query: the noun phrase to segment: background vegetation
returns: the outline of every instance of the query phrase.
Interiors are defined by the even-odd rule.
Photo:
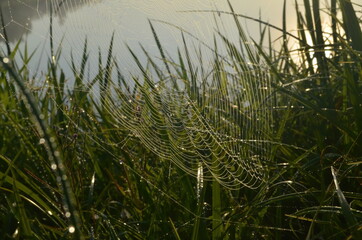
[[[7,46],[4,52],[0,74],[0,235],[5,239],[248,239],[362,239],[362,158],[362,60],[361,5],[347,0],[332,0],[322,8],[318,0],[303,0],[304,9],[295,8],[298,24],[295,36],[285,30],[286,15],[279,30],[282,43],[280,48],[273,44],[268,34],[274,27],[259,21],[261,40],[251,45],[239,22],[242,17],[230,10],[235,19],[235,25],[240,37],[240,43],[234,44],[219,32],[214,33],[228,53],[225,58],[215,57],[211,74],[204,73],[201,62],[197,69],[191,62],[189,51],[199,51],[186,45],[180,47],[179,59],[175,61],[166,58],[155,30],[151,25],[163,62],[158,64],[150,58],[148,66],[142,66],[135,55],[135,61],[139,64],[141,75],[133,77],[134,87],[117,72],[118,66],[112,55],[112,41],[109,50],[107,63],[99,62],[99,74],[93,79],[84,79],[88,50],[85,42],[81,66],[73,65],[74,73],[70,82],[55,60],[60,57],[60,50],[52,50],[53,59],[49,59],[48,70],[43,79],[35,84],[27,68],[33,54]],[[215,181],[206,181],[199,187],[200,179],[190,175],[148,147],[147,143],[132,132],[129,126],[119,121],[120,115],[111,112],[116,108],[108,102],[116,102],[120,108],[127,106],[126,92],[150,108],[159,93],[149,88],[156,83],[176,83],[178,79],[183,79],[186,94],[196,102],[201,115],[205,103],[198,96],[203,94],[204,89],[222,83],[222,75],[230,75],[229,69],[236,69],[234,76],[241,78],[249,62],[259,69],[266,69],[273,89],[268,99],[272,99],[272,129],[263,137],[272,143],[267,162],[263,162],[267,176],[255,190],[245,187],[231,189]],[[101,98],[90,89],[96,85],[100,86]],[[321,16],[329,18],[329,26],[322,25]],[[296,41],[300,46],[296,49],[289,46]],[[22,63],[12,61],[20,54]],[[181,86],[169,84],[171,91]],[[232,123],[234,115],[226,115]],[[157,120],[160,116],[155,113],[152,117]],[[206,74],[211,81],[205,81]],[[214,53],[219,47],[215,44]]]

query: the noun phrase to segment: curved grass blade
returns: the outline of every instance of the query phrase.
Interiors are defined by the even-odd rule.
[[[331,171],[333,179],[334,184],[336,188],[336,191],[340,205],[342,209],[342,212],[348,224],[352,229],[358,226],[359,226],[359,224],[352,212],[348,202],[347,201],[339,185],[337,177],[337,174],[332,165],[331,167]],[[351,234],[356,238],[354,239],[362,239],[362,232],[357,229]]]

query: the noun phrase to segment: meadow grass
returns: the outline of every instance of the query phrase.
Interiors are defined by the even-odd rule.
[[[276,27],[255,19],[261,24],[260,41],[249,39],[240,22],[242,16],[234,12],[231,5],[229,14],[234,18],[240,42],[232,43],[220,30],[215,33],[214,57],[211,71],[203,68],[201,49],[194,49],[187,44],[187,32],[182,33],[184,46],[180,46],[178,60],[168,59],[152,21],[150,26],[160,53],[161,64],[144,51],[149,63],[144,67],[137,56],[129,49],[140,71],[140,75],[132,77],[132,84],[122,76],[112,51],[113,37],[110,43],[105,64],[99,57],[97,76],[92,79],[84,78],[89,54],[85,41],[80,67],[71,59],[74,86],[69,87],[68,78],[54,59],[60,58],[60,51],[53,50],[54,58],[49,58],[48,69],[40,86],[33,84],[26,65],[33,59],[26,49],[21,53],[17,45],[12,49],[7,45],[0,70],[0,235],[5,239],[362,239],[362,193],[361,189],[362,123],[362,39],[360,6],[347,0],[331,0],[329,7],[321,8],[319,0],[303,0],[304,9],[296,8],[298,29],[295,34],[287,32],[285,6],[282,27],[278,28],[282,41],[280,49],[273,45],[269,32]],[[258,92],[251,90],[262,75],[269,80],[271,90],[262,100],[268,99],[266,115],[257,115],[263,119],[251,122],[262,129],[260,145],[242,147],[240,153],[268,149],[261,177],[247,168],[243,181],[237,186],[232,185],[237,179],[224,179],[222,173],[227,169],[232,172],[232,162],[228,158],[215,160],[217,156],[228,156],[226,149],[235,148],[236,144],[218,140],[222,138],[205,125],[232,135],[231,125],[240,130],[249,114],[224,106]],[[181,136],[199,144],[184,150],[184,155],[175,154]],[[210,167],[199,159],[185,164],[182,156],[210,156]],[[331,19],[327,32],[321,22],[323,13]],[[234,88],[250,83],[247,93],[238,93]],[[201,178],[187,172],[191,169],[202,170],[205,175]],[[184,135],[186,127],[196,126],[200,128],[188,136]],[[191,102],[188,113],[183,107],[184,95]],[[290,41],[298,41],[299,48],[291,49]],[[220,56],[218,48],[226,48],[227,56]],[[191,51],[199,56],[198,63],[193,62]],[[102,97],[90,90],[97,85]],[[247,71],[251,82],[241,81]],[[15,56],[22,55],[22,63],[14,62]],[[243,133],[242,137],[254,136],[252,132]],[[142,120],[148,124],[136,126]]]

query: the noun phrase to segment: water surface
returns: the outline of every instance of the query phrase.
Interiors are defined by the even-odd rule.
[[[126,45],[131,48],[143,59],[139,45],[142,44],[151,56],[159,57],[159,55],[148,21],[153,23],[163,45],[171,57],[175,57],[177,46],[182,46],[180,28],[187,32],[187,39],[195,45],[212,45],[216,27],[231,39],[238,39],[234,21],[230,15],[222,13],[224,11],[231,12],[227,0],[89,0],[0,0],[0,5],[2,9],[7,35],[12,45],[21,40],[21,49],[24,49],[26,43],[29,51],[37,50],[30,67],[34,74],[45,70],[47,61],[51,56],[49,44],[50,34],[50,21],[52,17],[53,39],[56,47],[61,46],[62,52],[61,66],[70,72],[70,55],[72,54],[76,60],[80,60],[85,39],[87,39],[90,53],[90,63],[93,67],[88,68],[91,75],[95,71],[99,51],[106,57],[111,37],[114,33],[114,54],[120,63],[123,72],[132,74],[135,70],[135,64],[128,52]],[[255,0],[251,1],[229,0],[236,12],[257,18],[261,15],[262,19],[273,24],[280,26],[282,21],[282,12],[283,0]],[[259,34],[259,25],[252,21],[240,18],[250,36],[257,39]],[[288,28],[293,29],[295,25],[293,1],[288,1],[289,14]],[[206,57],[210,54],[205,50]]]

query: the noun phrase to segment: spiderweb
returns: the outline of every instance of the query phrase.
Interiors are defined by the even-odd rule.
[[[37,38],[35,47],[43,47],[43,53],[39,59],[55,54],[52,49],[46,48],[51,37],[56,46],[69,47],[73,56],[82,55],[82,43],[87,39],[94,58],[98,59],[97,52],[98,47],[103,51],[108,52],[109,40],[104,46],[98,38],[112,38],[110,33],[115,32],[112,52],[118,59],[111,63],[113,71],[105,72],[109,81],[100,81],[98,87],[88,89],[97,95],[108,113],[117,119],[116,125],[122,129],[127,129],[130,137],[138,138],[143,144],[163,160],[171,161],[186,172],[197,177],[201,170],[204,181],[215,179],[223,186],[234,189],[243,186],[256,189],[266,178],[264,167],[270,154],[270,145],[268,141],[272,121],[269,76],[261,61],[257,62],[251,57],[256,52],[249,43],[245,43],[254,53],[237,59],[229,52],[233,50],[221,37],[213,38],[215,32],[223,30],[232,40],[236,35],[229,30],[227,21],[223,21],[223,26],[205,25],[201,23],[209,20],[202,17],[192,21],[187,17],[183,17],[184,26],[177,28],[178,22],[169,21],[177,9],[188,11],[194,9],[194,5],[189,1],[171,1],[166,4],[167,8],[159,8],[160,12],[167,12],[168,16],[161,20],[170,24],[163,24],[159,22],[158,37],[172,43],[163,45],[163,49],[171,48],[170,52],[159,54],[160,47],[158,41],[155,45],[151,30],[146,33],[139,32],[123,40],[127,42],[131,49],[136,46],[137,34],[148,41],[153,41],[152,47],[133,51],[134,56],[120,54],[128,51],[127,46],[118,38],[119,34],[127,35],[127,23],[137,24],[148,24],[145,18],[130,19],[126,13],[135,7],[138,1],[92,0],[0,0],[4,24],[2,39],[9,44],[14,44],[22,38]],[[223,1],[196,1],[199,8],[216,9],[216,4]],[[156,1],[145,1],[142,12],[150,15],[155,8]],[[90,12],[89,22],[85,23],[81,15],[73,14],[79,8],[83,8]],[[194,46],[178,56],[174,46],[183,44]],[[66,52],[63,59],[59,59],[61,66],[73,70]],[[97,72],[94,67],[88,66],[88,73],[90,78]],[[189,38],[183,41],[180,37],[180,29],[184,31]],[[151,55],[140,60],[136,57],[145,52]],[[137,67],[140,77],[135,76],[131,63]],[[213,44],[221,45],[218,51],[211,51]],[[107,19],[109,25],[105,26],[98,19]],[[67,21],[72,21],[71,27],[63,28]],[[188,64],[173,60],[182,57]],[[117,77],[126,83],[117,85]],[[150,67],[154,63],[167,67]],[[186,28],[190,23],[194,24],[192,28]],[[107,60],[107,54],[103,54],[103,60]],[[117,72],[127,75],[121,77]],[[212,17],[220,17],[216,13]],[[115,14],[119,11],[125,14]],[[116,28],[123,30],[119,33]],[[236,66],[242,66],[239,70]]]
[[[270,130],[271,113],[268,98],[270,94],[270,87],[267,74],[251,70],[241,75],[231,76],[226,79],[218,79],[224,83],[213,82],[208,85],[206,91],[197,100],[193,99],[185,92],[178,92],[163,83],[153,85],[140,86],[140,91],[135,94],[122,92],[118,95],[122,97],[122,103],[116,107],[113,101],[107,100],[107,106],[111,109],[121,125],[131,131],[134,136],[140,139],[142,143],[163,159],[171,160],[186,172],[196,176],[199,163],[202,162],[204,179],[209,180],[216,178],[224,187],[236,188],[242,186],[257,187],[265,178],[263,167],[270,151],[266,138]]]

